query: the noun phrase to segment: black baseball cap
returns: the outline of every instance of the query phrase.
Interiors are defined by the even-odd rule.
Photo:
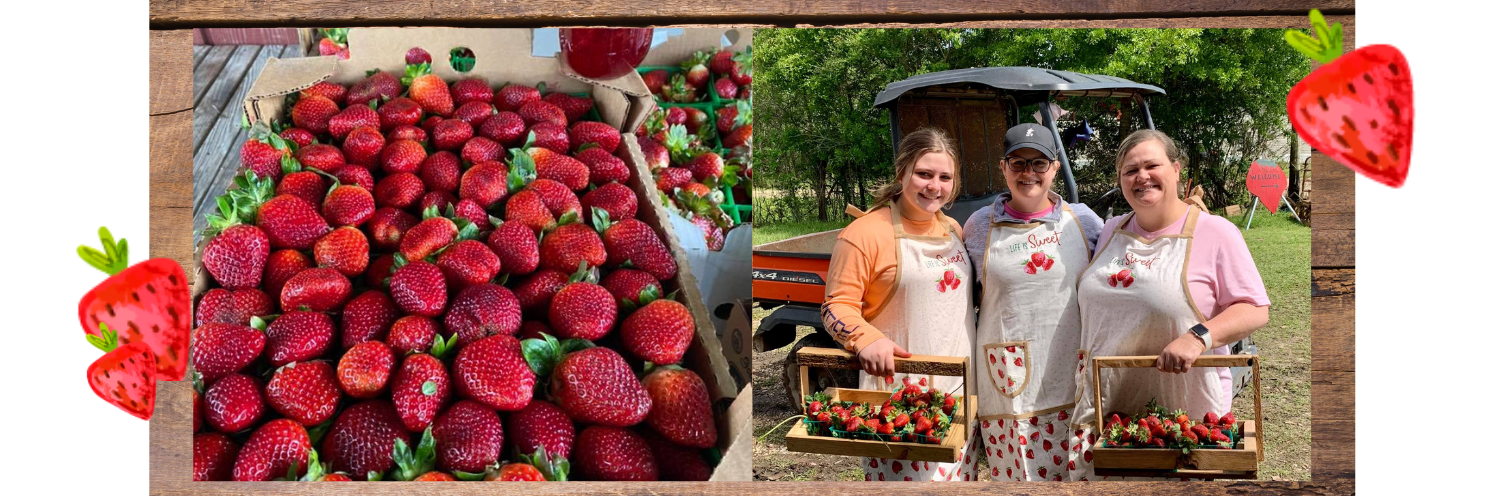
[[[1056,160],[1058,147],[1053,134],[1049,129],[1039,124],[1031,123],[1025,123],[1010,127],[1005,136],[1006,156],[1019,149],[1028,148],[1039,151],[1049,159]]]

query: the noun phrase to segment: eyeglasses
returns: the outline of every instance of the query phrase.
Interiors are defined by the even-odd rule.
[[[1031,170],[1036,173],[1041,174],[1047,172],[1052,163],[1052,160],[1041,158],[1027,159],[1019,157],[1007,157],[1007,164],[1011,172],[1019,173],[1024,172],[1029,164]]]

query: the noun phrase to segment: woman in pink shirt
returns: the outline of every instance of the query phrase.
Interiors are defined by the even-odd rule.
[[[1227,346],[1248,336],[1268,321],[1269,298],[1245,242],[1233,224],[1183,201],[1178,195],[1178,181],[1182,167],[1175,142],[1157,130],[1140,130],[1127,137],[1116,156],[1119,185],[1133,213],[1107,221],[1090,264],[1078,282],[1083,352],[1089,360],[1096,356],[1157,356],[1156,370],[1144,368],[1101,369],[1102,407],[1095,407],[1091,369],[1081,365],[1077,373],[1080,397],[1073,418],[1070,480],[1094,479],[1091,447],[1098,437],[1094,431],[1096,415],[1118,412],[1137,415],[1151,399],[1169,410],[1181,409],[1196,420],[1211,412],[1219,416],[1229,411],[1231,401],[1229,369],[1190,366],[1201,353],[1228,354]]]

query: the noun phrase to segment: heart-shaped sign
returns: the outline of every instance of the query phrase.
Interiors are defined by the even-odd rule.
[[[1273,161],[1266,159],[1261,159],[1252,164],[1248,172],[1246,180],[1247,189],[1270,211],[1274,213],[1280,205],[1281,198],[1288,186],[1288,181],[1286,176],[1283,172]]]

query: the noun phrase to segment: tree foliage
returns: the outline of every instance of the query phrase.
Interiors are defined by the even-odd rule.
[[[876,188],[893,177],[889,112],[871,107],[876,95],[888,84],[922,73],[973,67],[1028,66],[1114,76],[1161,87],[1168,93],[1149,101],[1155,126],[1177,140],[1185,156],[1184,179],[1206,186],[1209,206],[1217,207],[1245,200],[1243,179],[1251,161],[1267,152],[1270,142],[1292,135],[1285,114],[1285,94],[1310,71],[1310,63],[1285,42],[1280,29],[770,29],[755,32],[757,186],[756,213],[758,223],[827,218],[844,202],[864,206]],[[1057,102],[1096,129],[1095,139],[1070,150],[1080,198],[1087,202],[1115,187],[1114,157],[1117,144],[1130,131],[1144,126],[1140,111],[1128,102],[1097,98],[1071,99]],[[1036,107],[1020,109],[1026,122]]]

